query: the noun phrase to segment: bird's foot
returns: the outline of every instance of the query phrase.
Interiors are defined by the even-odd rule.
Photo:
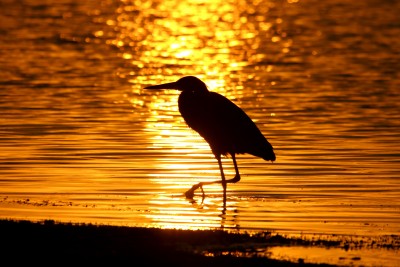
[[[186,198],[189,199],[193,199],[195,190],[200,186],[197,184],[195,185],[193,185],[191,189],[187,190],[185,193]]]
[[[185,192],[185,197],[188,199],[193,199],[194,195],[194,191],[192,187],[190,190],[189,188],[189,190]]]
[[[202,192],[202,197],[203,201],[205,197],[204,189],[203,191],[203,187],[204,186],[200,185],[200,188]]]
[[[185,193],[186,198],[189,199],[193,199],[195,190],[198,190],[196,189],[200,188],[202,192],[203,197],[204,199],[205,195],[203,188],[203,184],[202,183],[198,183],[200,184],[193,185],[191,189],[187,190]]]

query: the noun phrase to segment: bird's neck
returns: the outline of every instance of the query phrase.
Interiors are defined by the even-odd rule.
[[[185,110],[188,109],[194,109],[199,106],[203,106],[207,101],[208,97],[210,93],[206,88],[199,90],[198,91],[199,87],[194,90],[189,90],[189,89],[182,91],[182,92],[179,97],[178,102],[179,102],[179,106],[184,108]]]

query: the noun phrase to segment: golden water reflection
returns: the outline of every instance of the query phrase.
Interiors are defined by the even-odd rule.
[[[275,231],[285,234],[318,235],[365,235],[372,238],[399,234],[399,150],[400,130],[398,56],[400,48],[397,3],[386,1],[223,1],[81,1],[50,1],[31,0],[22,5],[16,0],[3,1],[6,22],[0,25],[1,80],[0,175],[0,217],[5,218],[122,225],[191,228],[214,227],[244,231]],[[156,93],[142,90],[145,85],[174,81],[185,75],[195,75],[204,80],[211,90],[222,93],[241,107],[253,118],[274,146],[278,159],[274,164],[246,155],[237,158],[243,180],[228,187],[228,202],[224,211],[220,185],[207,186],[204,202],[198,194],[193,204],[182,196],[193,183],[219,178],[217,164],[206,143],[185,125],[177,109],[178,92],[168,90]],[[228,177],[234,173],[229,158],[224,163]]]
[[[175,196],[175,197],[159,195],[157,198],[150,201],[151,206],[159,211],[158,213],[144,215],[152,220],[157,227],[167,228],[188,229],[208,229],[212,228],[223,229],[240,229],[239,223],[235,215],[236,200],[228,200],[226,204],[227,208],[224,207],[222,197],[207,198],[202,201],[196,201],[189,205],[187,200],[182,197]]]
[[[269,10],[280,4],[267,1],[262,3],[242,1],[169,1],[122,1],[120,6],[116,9],[117,18],[108,23],[115,25],[116,37],[108,42],[121,49],[121,56],[131,64],[131,69],[127,73],[122,71],[121,76],[130,76],[134,89],[140,89],[139,85],[150,83],[159,82],[167,77],[175,80],[184,75],[196,75],[200,78],[207,78],[206,83],[214,88],[218,86],[228,90],[225,83],[233,79],[239,88],[243,81],[254,78],[254,74],[242,72],[245,67],[265,61],[272,61],[276,55],[284,55],[290,47],[292,42],[280,28],[283,19],[275,16],[269,16]],[[271,59],[263,51],[267,47],[271,47]],[[266,38],[270,43],[265,43]]]
[[[130,101],[136,109],[139,106],[145,110],[143,115],[146,116],[145,131],[152,145],[151,149],[158,150],[165,157],[153,162],[155,173],[149,173],[149,179],[167,191],[174,189],[182,193],[199,181],[214,180],[220,176],[217,164],[207,144],[195,133],[188,128],[178,112],[177,101],[178,92],[169,91],[157,92],[143,92],[144,85],[175,81],[185,75],[195,75],[200,78],[213,90],[239,102],[243,95],[243,82],[256,78],[252,72],[245,71],[246,67],[265,61],[272,60],[264,51],[266,46],[270,46],[282,56],[290,50],[291,40],[280,29],[282,18],[269,15],[269,11],[278,4],[269,1],[249,3],[248,1],[122,1],[116,12],[117,18],[106,23],[115,27],[116,33],[115,39],[109,40],[110,44],[117,46],[121,51],[121,55],[130,65],[130,69],[121,70],[120,76],[128,79],[132,86],[132,94],[141,94],[140,103],[136,101],[137,96],[133,96]],[[178,222],[187,217],[178,212],[185,207],[163,197],[162,202],[166,207],[171,206],[176,213],[172,219],[170,214],[160,209],[160,214],[152,215],[154,220],[162,224]],[[221,186],[207,186],[207,192],[220,193]],[[227,175],[233,174],[231,162],[225,164]],[[204,205],[195,212],[205,212]],[[225,211],[218,211],[217,216],[224,216]],[[272,71],[272,66],[267,64],[266,71]],[[263,43],[265,39],[269,40],[269,44]],[[216,222],[210,222],[211,226]],[[167,221],[163,215],[168,217]]]
[[[140,3],[127,1],[123,1],[116,11],[118,17],[114,23],[118,30],[118,35],[116,39],[109,41],[119,47],[123,47],[123,57],[129,60],[135,70],[131,71],[131,75],[155,75],[159,78],[167,76],[191,74],[200,74],[209,77],[227,77],[249,65],[257,63],[265,59],[266,55],[257,51],[263,45],[260,35],[267,34],[273,44],[284,39],[284,33],[279,33],[279,24],[283,19],[268,18],[268,10],[277,4],[270,2],[266,2],[261,5],[253,4],[245,1],[145,1]],[[283,42],[286,50],[290,46],[291,40]],[[146,77],[147,83],[150,77]]]

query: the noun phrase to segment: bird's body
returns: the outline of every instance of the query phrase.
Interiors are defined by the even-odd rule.
[[[221,182],[224,188],[224,197],[226,197],[225,192],[227,182],[236,182],[240,180],[240,177],[236,162],[235,155],[247,153],[264,159],[265,160],[275,161],[275,155],[271,145],[259,130],[254,122],[249,118],[245,112],[232,102],[225,97],[215,92],[210,92],[202,81],[195,77],[191,76],[180,78],[177,82],[153,86],[146,87],[146,89],[177,89],[182,91],[178,100],[179,110],[187,125],[199,133],[208,143],[219,164],[222,180],[217,182]],[[232,157],[236,173],[235,179],[226,180],[223,172],[221,160],[221,155],[229,155]],[[199,187],[210,183],[200,183],[185,193],[187,197],[192,198],[195,190]]]
[[[210,147],[214,154],[224,155],[241,154],[247,153],[268,160],[276,160],[271,146],[254,123],[245,112],[222,95],[207,90],[199,92],[195,91],[184,91],[180,94],[178,102],[179,106],[179,110],[186,123],[197,132],[209,143]]]

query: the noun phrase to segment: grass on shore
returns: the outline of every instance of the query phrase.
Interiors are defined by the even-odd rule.
[[[294,241],[280,236],[272,236],[267,233],[254,236],[243,234],[230,233],[220,230],[178,230],[97,225],[87,224],[58,223],[51,220],[39,222],[8,220],[0,220],[0,233],[2,246],[1,253],[3,262],[11,262],[15,265],[21,263],[62,265],[69,264],[114,264],[132,266],[175,266],[198,267],[227,266],[231,267],[240,266],[332,266],[327,265],[305,264],[301,258],[297,262],[269,259],[266,254],[259,253],[259,248],[267,249],[268,246],[279,245],[289,245]]]

